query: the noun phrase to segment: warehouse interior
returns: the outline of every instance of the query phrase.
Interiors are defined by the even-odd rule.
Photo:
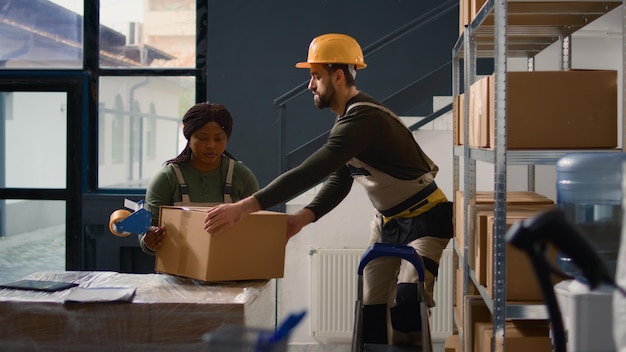
[[[304,4],[291,1],[145,0],[0,0],[0,144],[4,157],[0,167],[0,284],[19,280],[72,281],[86,287],[134,287],[132,304],[67,302],[68,290],[51,293],[0,288],[0,339],[0,350],[155,350],[220,350],[212,332],[240,326],[271,331],[296,313],[307,312],[289,336],[288,351],[349,351],[354,337],[357,266],[367,246],[374,209],[364,189],[355,185],[342,204],[294,237],[282,248],[280,273],[268,280],[202,280],[163,273],[154,258],[142,252],[136,237],[112,235],[111,214],[120,209],[140,210],[151,176],[186,145],[180,118],[193,103],[206,101],[225,105],[234,117],[234,128],[226,149],[255,173],[261,188],[286,171],[296,167],[325,142],[336,118],[330,109],[317,109],[307,88],[309,73],[293,66],[306,58],[310,40],[323,33],[345,33],[359,40],[368,67],[358,74],[357,86],[399,115],[426,154],[440,167],[435,181],[455,206],[455,234],[441,259],[429,329],[433,351],[552,350],[555,346],[545,299],[524,253],[509,250],[504,237],[513,224],[557,208],[564,210],[565,156],[620,156],[624,148],[624,20],[626,8],[622,1],[508,1],[502,0],[388,1],[366,0],[315,1]],[[626,335],[615,332],[624,321],[605,318],[626,306],[612,286],[592,291],[581,280],[555,280],[553,284],[560,303],[568,351],[617,351],[626,346]],[[597,196],[610,187],[613,225],[611,261],[621,249],[621,161],[593,166],[608,177],[591,182]],[[292,214],[298,211],[316,196],[322,183],[269,211]]]

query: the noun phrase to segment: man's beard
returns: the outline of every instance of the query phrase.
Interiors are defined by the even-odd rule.
[[[314,102],[315,106],[319,109],[330,107],[331,101],[334,96],[335,92],[334,87],[331,86],[330,91],[323,95],[319,94],[314,96]]]

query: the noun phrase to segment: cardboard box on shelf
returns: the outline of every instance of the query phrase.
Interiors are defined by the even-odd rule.
[[[157,251],[155,271],[211,282],[279,278],[283,277],[286,239],[286,214],[268,211],[260,211],[251,214],[218,236],[212,236],[203,229],[207,207],[160,207],[160,224],[167,227],[167,235],[163,241],[162,247]]]
[[[492,314],[481,296],[476,295],[474,296],[464,296],[465,304],[464,308],[465,314],[465,320],[463,326],[465,350],[463,351],[472,351],[472,346],[474,346],[475,334],[475,329],[479,323],[487,323],[492,326]]]
[[[454,127],[455,125],[454,132],[454,137],[453,137],[455,145],[464,145],[464,126],[463,122],[464,112],[464,94],[462,93],[457,95],[453,102],[453,113]]]
[[[549,334],[549,329],[547,325],[540,325],[540,323],[535,323],[507,322],[505,325],[505,341],[506,351],[519,352],[525,352],[529,351],[538,352],[548,352],[552,351],[552,346]],[[475,327],[474,344],[474,352],[491,352],[494,336],[493,327],[493,323],[477,323]],[[467,352],[472,349],[466,349]]]
[[[470,23],[471,19],[473,18],[472,16],[471,9],[472,11],[471,5],[471,1],[469,0],[459,0],[459,35],[463,34],[465,26]]]
[[[506,196],[508,205],[548,204],[554,204],[554,201],[541,194],[535,192],[523,191],[509,191]],[[463,250],[464,242],[464,238],[463,234],[465,217],[463,212],[464,202],[464,191],[456,191],[454,197],[455,211],[454,215],[455,233],[454,238],[459,249]],[[476,205],[483,204],[494,204],[494,191],[476,191],[476,196],[474,202]],[[473,266],[474,256],[474,233],[471,228],[468,237],[468,261]],[[467,209],[469,216],[468,219],[474,217],[475,207],[471,206]]]
[[[539,285],[535,271],[526,253],[507,243],[505,247],[506,265],[505,273],[506,277],[506,301],[531,302],[543,302],[544,298]],[[486,288],[491,297],[493,297],[493,260],[494,253],[493,232],[494,216],[487,217],[488,228],[485,258],[486,256],[486,277],[487,281]],[[506,221],[506,231],[516,222],[529,218],[529,214],[508,214]],[[554,246],[550,245],[546,248],[546,257],[554,266],[556,261],[557,251]],[[551,276],[554,285],[562,280],[555,275]]]
[[[455,272],[454,301],[454,309],[459,326],[463,326],[463,311],[464,301],[466,296],[475,296],[479,295],[478,289],[475,286],[470,278],[468,281],[468,288],[467,295],[463,295],[463,272],[458,266]]]
[[[507,72],[506,80],[507,84],[506,91],[507,149],[573,149],[596,148],[617,148],[617,72],[613,70],[569,70],[558,71]],[[494,110],[495,98],[494,75],[491,75],[488,83],[490,111],[489,116],[489,148],[495,148],[495,114]]]
[[[490,106],[488,90],[488,85],[489,77],[484,77],[479,79],[470,86],[469,123],[469,144],[471,147],[482,148],[489,146],[489,122],[488,111]]]
[[[471,19],[473,20],[476,16],[480,10],[487,2],[487,0],[471,0]]]
[[[475,219],[476,229],[474,239],[474,256],[473,267],[477,281],[481,285],[486,286],[487,282],[487,256],[492,252],[488,250],[488,244],[487,237],[493,233],[493,229],[488,226],[493,226],[493,222],[488,221],[489,218],[493,218],[494,212],[493,203],[489,204],[481,204],[475,206]],[[548,204],[533,204],[523,205],[515,204],[507,205],[506,213],[508,218],[512,218],[520,220],[526,219],[539,214],[539,213],[555,209],[556,205],[553,203]]]
[[[451,335],[446,338],[444,345],[444,352],[461,352],[462,348],[461,339],[459,335]]]

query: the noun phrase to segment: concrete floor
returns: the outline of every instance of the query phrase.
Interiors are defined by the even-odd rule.
[[[57,226],[38,230],[31,232],[13,235],[8,235],[0,237],[0,283],[5,283],[11,281],[17,280],[27,275],[40,271],[61,271],[65,270],[65,225],[59,225]]]

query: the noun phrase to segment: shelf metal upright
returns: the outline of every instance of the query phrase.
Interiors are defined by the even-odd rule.
[[[507,172],[506,153],[507,146],[506,139],[506,94],[507,50],[507,0],[496,0],[494,10],[495,54],[494,58],[495,106],[495,139],[494,172],[494,269],[493,309],[494,343],[492,351],[505,351],[506,287],[505,283],[506,265],[505,247],[506,217],[506,196],[507,192],[506,179]]]

